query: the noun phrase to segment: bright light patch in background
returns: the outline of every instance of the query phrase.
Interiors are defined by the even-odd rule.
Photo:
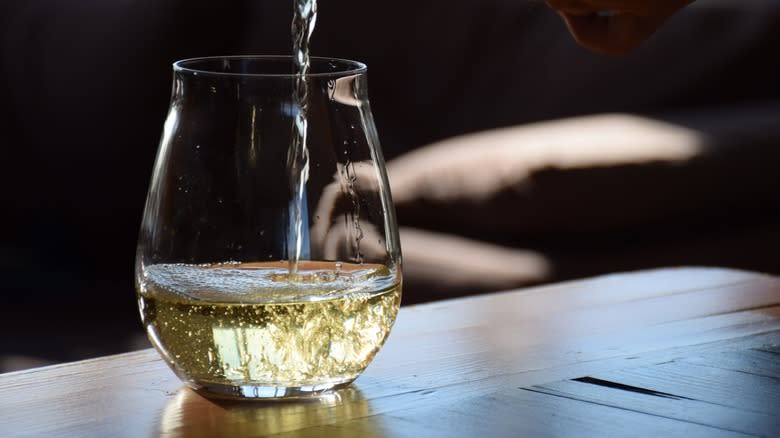
[[[418,197],[439,201],[447,201],[466,196],[472,199],[488,198],[507,186],[520,184],[536,171],[547,168],[562,169],[591,168],[657,162],[683,162],[696,156],[703,148],[706,136],[699,131],[644,117],[626,114],[606,114],[543,122],[470,134],[445,140],[419,149],[389,162],[387,166],[394,198],[399,203]],[[463,168],[476,171],[464,172]]]

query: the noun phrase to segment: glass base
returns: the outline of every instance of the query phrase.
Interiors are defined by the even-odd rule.
[[[324,384],[310,386],[288,387],[266,386],[250,384],[236,385],[213,383],[187,382],[188,386],[205,397],[233,400],[265,400],[272,401],[314,399],[330,396],[333,391],[348,386],[355,378],[340,382],[331,382]]]

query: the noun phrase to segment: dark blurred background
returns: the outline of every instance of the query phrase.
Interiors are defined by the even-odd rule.
[[[637,113],[723,139],[717,152],[691,165],[582,169],[567,173],[548,168],[534,180],[539,190],[515,200],[505,193],[493,203],[464,201],[450,211],[422,197],[398,207],[401,224],[504,248],[524,248],[543,255],[553,268],[542,277],[529,278],[527,284],[568,279],[620,270],[683,264],[718,265],[778,273],[780,158],[780,66],[780,3],[769,0],[700,0],[669,20],[651,40],[627,58],[607,58],[577,47],[558,17],[542,3],[518,0],[418,1],[400,0],[388,3],[343,0],[321,3],[312,45],[312,54],[361,60],[369,65],[369,94],[386,158],[391,160],[428,144],[470,132],[598,113]],[[136,239],[145,195],[170,93],[172,61],[188,57],[229,54],[288,54],[291,11],[290,1],[122,0],[0,0],[0,172],[2,232],[0,236],[0,291],[3,297],[0,324],[0,370],[124,351],[145,345],[135,303],[133,270]],[[624,214],[618,202],[594,216],[581,197],[615,190],[615,199],[631,199],[653,213],[652,220],[606,220],[615,227],[593,227],[587,223]],[[485,214],[501,215],[500,206],[533,208],[538,219],[527,229],[520,222],[491,231],[470,223]],[[479,286],[455,290],[439,287],[436,278],[410,279],[406,304],[483,291]],[[693,188],[674,204],[686,206],[667,213],[664,201],[689,183]],[[459,220],[435,215],[436,211],[471,212]]]

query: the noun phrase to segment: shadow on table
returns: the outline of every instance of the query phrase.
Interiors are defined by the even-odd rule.
[[[187,388],[183,387],[174,398],[169,401],[163,410],[157,432],[162,437],[263,436],[281,434],[299,436],[312,436],[371,437],[382,436],[379,417],[371,416],[371,406],[358,389],[350,387],[335,392],[329,395],[305,402],[295,401],[280,402],[252,401],[246,402],[208,399]]]

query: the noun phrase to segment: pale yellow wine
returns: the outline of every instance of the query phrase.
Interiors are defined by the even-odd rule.
[[[399,278],[382,265],[301,262],[298,273],[291,278],[286,263],[257,263],[202,265],[154,265],[145,267],[138,286],[142,317],[152,341],[182,378],[194,385],[254,386],[287,388],[328,387],[349,382],[362,372],[383,344],[397,315],[401,292]]]

